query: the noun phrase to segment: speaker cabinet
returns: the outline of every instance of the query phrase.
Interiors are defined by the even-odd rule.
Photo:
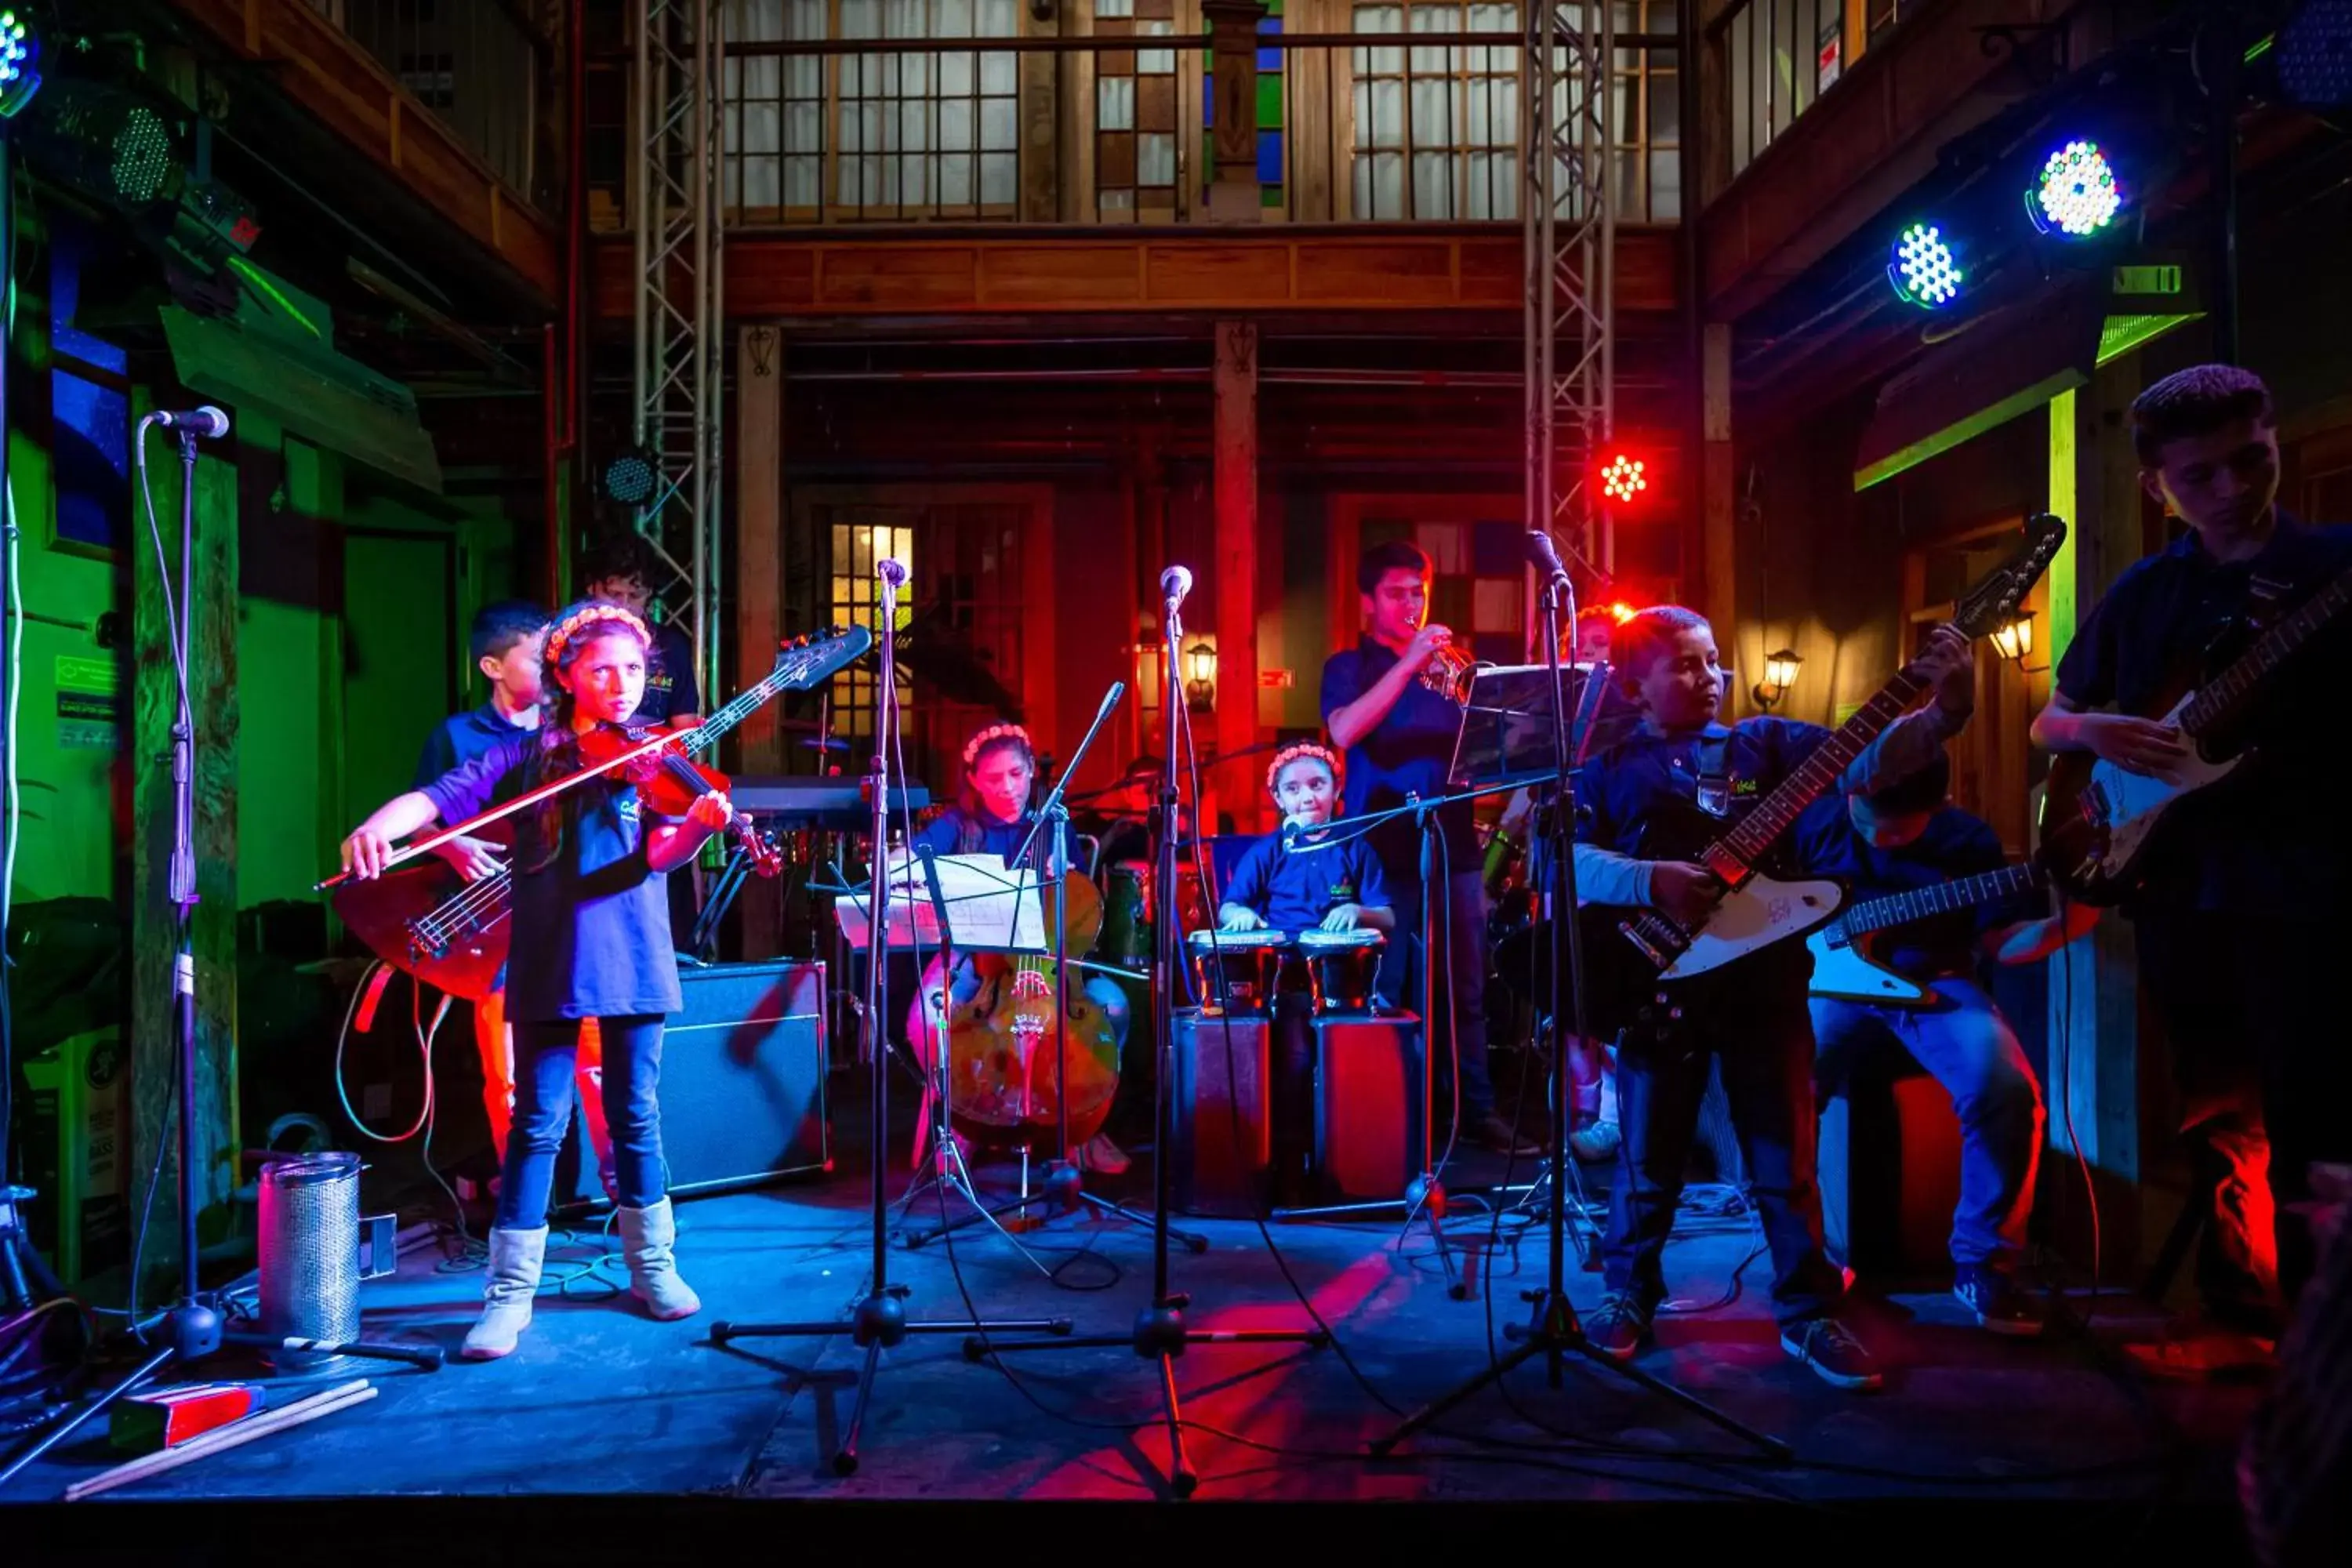
[[[672,1194],[686,1196],[757,1185],[779,1177],[830,1169],[829,1129],[824,1094],[827,1068],[825,966],[820,963],[770,961],[679,969],[684,1006],[666,1029],[660,1082],[662,1127]]]

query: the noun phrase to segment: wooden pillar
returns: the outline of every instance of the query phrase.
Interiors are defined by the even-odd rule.
[[[732,491],[736,497],[737,690],[746,689],[771,672],[782,632],[782,447],[784,346],[780,330],[772,325],[749,325],[736,330]],[[747,959],[765,958],[781,951],[782,913],[773,882],[753,881],[740,902],[740,954]],[[737,773],[772,776],[787,771],[785,749],[772,703],[748,717],[736,732]]]
[[[1698,605],[1714,625],[1718,646],[1726,660],[1737,663],[1734,650],[1741,646],[1737,598],[1737,508],[1735,452],[1732,426],[1731,325],[1711,322],[1701,328],[1701,428],[1700,477],[1701,590]],[[1752,685],[1761,671],[1734,670],[1742,681]],[[1726,713],[1737,710],[1738,692],[1726,693]]]
[[[1220,321],[1215,328],[1213,455],[1215,632],[1218,656],[1214,730],[1216,751],[1228,756],[1255,745],[1258,738],[1256,624],[1258,616],[1257,330],[1250,321]],[[1241,831],[1256,826],[1264,802],[1253,770],[1263,759],[1246,756],[1220,768],[1210,784]]]
[[[2048,961],[2049,1141],[2070,1155],[2077,1145],[2108,1195],[2126,1194],[2126,1202],[2105,1204],[2108,1257],[2130,1259],[2154,1226],[2139,1223],[2147,1159],[2143,1136],[2142,1058],[2136,955],[2130,921],[2111,913],[2094,931]],[[2137,353],[2096,372],[2091,386],[2056,398],[2050,406],[2051,507],[2070,521],[2070,537],[2050,575],[2048,657],[2053,670],[2070,639],[2118,575],[2143,553],[2139,491],[2126,415],[2137,387]],[[2083,1252],[2088,1237],[2065,1237],[2057,1243],[2070,1252]]]
[[[238,551],[237,477],[233,463],[207,453],[197,464],[193,578],[181,609],[190,616],[189,678],[195,758],[193,844],[198,900],[191,918],[196,1004],[194,1191],[200,1215],[225,1201],[238,1180],[235,1039],[236,1015]],[[147,1170],[161,1169],[144,1266],[157,1273],[179,1264],[176,1154],[178,1133],[170,1118],[178,1086],[178,1035],[173,1015],[177,917],[168,897],[175,822],[172,735],[179,704],[163,592],[152,560],[133,559],[134,649],[131,1067],[134,1106],[131,1167],[142,1186]],[[177,577],[180,490],[176,442],[165,432],[151,453],[166,552]],[[155,1152],[167,1140],[174,1152],[158,1168]]]
[[[1256,223],[1263,219],[1262,195],[1257,165],[1257,27],[1266,12],[1260,0],[1202,0],[1202,13],[1211,30],[1212,99],[1213,105],[1213,171],[1205,203],[1208,220],[1218,223]]]

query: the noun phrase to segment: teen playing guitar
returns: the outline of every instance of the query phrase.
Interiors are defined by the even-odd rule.
[[[2045,810],[2044,833],[2053,873],[2091,896],[2125,897],[2144,983],[2182,1077],[2186,1117],[2218,1184],[2210,1235],[2227,1244],[2249,1226],[2242,1216],[2257,1151],[2254,1080],[2269,1143],[2279,1285],[2290,1299],[2313,1265],[2309,1232],[2294,1207],[2305,1198],[2313,1161],[2352,1157],[2352,1054],[2343,1049],[2338,977],[2352,919],[2347,915],[2346,838],[2326,809],[2340,776],[2341,727],[2336,719],[2352,616],[2326,617],[2347,595],[2352,528],[2307,526],[2282,514],[2275,502],[2280,475],[2273,407],[2267,388],[2251,373],[2221,364],[2193,367],[2154,384],[2132,405],[2134,442],[2144,489],[2187,526],[2174,545],[2127,568],[2081,626],[2056,671],[2051,704],[2033,721],[2032,740],[2062,755]],[[2201,1289],[2219,1317],[2257,1306],[2263,1253],[2258,1237],[2240,1237],[2225,1256],[2208,1251]],[[2209,689],[2223,696],[2179,701],[2206,674],[2216,647],[2253,633],[2252,665],[2229,666]],[[2215,761],[2252,751],[2225,782],[2163,802],[2153,783],[2174,786],[2204,778]],[[2150,801],[2168,805],[2160,834],[2126,834]],[[2092,865],[2106,884],[2084,885],[2084,866],[2122,842],[2146,852]],[[2091,757],[2104,765],[2080,792],[2065,781]]]

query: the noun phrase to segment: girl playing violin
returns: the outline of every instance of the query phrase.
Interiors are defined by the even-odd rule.
[[[607,1077],[603,1104],[615,1158],[619,1226],[633,1293],[658,1321],[691,1316],[701,1303],[674,1268],[675,1227],[660,1139],[656,1089],[665,1016],[682,1005],[663,880],[733,816],[724,795],[701,795],[682,820],[641,812],[635,785],[608,774],[562,792],[521,814],[516,826],[508,1004],[517,1051],[516,1130],[506,1151],[483,1314],[466,1337],[461,1353],[474,1360],[507,1355],[530,1321],[548,1237],[547,1215],[554,1162],[572,1108],[574,1063],[583,1020],[598,1021]],[[583,736],[628,721],[644,694],[652,632],[637,614],[611,601],[585,600],[562,614],[549,631],[542,658],[552,710],[539,731],[501,739],[479,756],[381,807],[343,842],[343,868],[354,877],[372,878],[383,868],[394,841],[436,820],[464,822],[502,798],[580,770]]]
[[[1009,863],[1029,841],[1028,865],[1042,869],[1050,853],[1050,829],[1030,837],[1036,820],[1029,806],[1037,767],[1028,731],[1017,724],[996,722],[971,735],[961,754],[963,781],[955,804],[916,832],[909,848],[918,852],[926,847],[940,855],[992,854]],[[923,1013],[909,1019],[909,1034],[919,1042],[935,1039],[947,1008],[965,1003],[976,994],[981,979],[970,955],[959,955],[952,982],[943,984],[939,956],[933,956],[919,990],[918,1005]],[[1110,1019],[1116,1038],[1123,1047],[1129,1022],[1127,997],[1107,977],[1088,976],[1083,988],[1087,997]],[[1098,1133],[1069,1156],[1078,1167],[1115,1174],[1129,1169],[1129,1159],[1108,1136]]]

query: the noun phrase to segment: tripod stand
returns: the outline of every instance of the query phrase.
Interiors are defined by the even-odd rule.
[[[1171,1452],[1170,1488],[1177,1497],[1190,1497],[1199,1485],[1183,1441],[1181,1408],[1173,1365],[1192,1344],[1282,1343],[1325,1344],[1328,1336],[1321,1331],[1263,1330],[1203,1331],[1189,1328],[1184,1316],[1191,1297],[1171,1290],[1170,1268],[1171,1151],[1174,1136],[1174,999],[1179,973],[1177,926],[1181,908],[1176,885],[1179,791],[1181,600],[1192,579],[1182,568],[1173,568],[1161,580],[1166,597],[1163,693],[1165,760],[1160,795],[1161,828],[1156,851],[1153,1010],[1160,1058],[1155,1097],[1153,1296],[1127,1335],[1102,1334],[1061,1340],[994,1343],[983,1331],[968,1338],[963,1348],[968,1360],[1023,1351],[1130,1346],[1139,1358],[1156,1363]]]
[[[1588,1339],[1565,1289],[1567,1159],[1570,1111],[1564,1059],[1551,1075],[1551,1108],[1555,1130],[1549,1158],[1547,1216],[1549,1249],[1546,1285],[1525,1295],[1531,1308],[1528,1322],[1506,1330],[1519,1344],[1482,1371],[1407,1417],[1398,1427],[1368,1445],[1374,1455],[1386,1456],[1405,1439],[1536,1355],[1545,1356],[1549,1385],[1561,1386],[1564,1355],[1571,1351],[1700,1416],[1782,1460],[1794,1457],[1786,1444],[1750,1427],[1675,1386],[1606,1354]],[[1574,786],[1569,765],[1577,753],[1570,742],[1559,654],[1563,600],[1573,622],[1573,588],[1547,533],[1538,529],[1529,532],[1530,555],[1546,582],[1541,595],[1548,674],[1552,684],[1551,723],[1560,793],[1549,826],[1550,847],[1544,880],[1551,917],[1548,923],[1549,1011],[1555,1039],[1567,1017],[1562,1009],[1560,949],[1564,938],[1572,1024],[1579,1037],[1587,1037],[1584,952],[1575,916],[1578,906],[1572,841]]]
[[[888,1074],[886,1017],[888,931],[888,759],[897,721],[893,637],[897,591],[905,583],[906,568],[895,560],[878,562],[880,647],[875,752],[871,773],[871,872],[865,1027],[871,1079],[871,1284],[854,1310],[850,1327],[854,1343],[865,1351],[852,1417],[831,1464],[837,1475],[851,1475],[858,1464],[858,1445],[883,1350],[901,1343],[907,1334],[981,1331],[1069,1333],[1073,1323],[1066,1319],[993,1322],[908,1321],[905,1303],[909,1287],[888,1282],[887,1210],[885,1171],[887,1134]],[[739,1339],[779,1337],[829,1338],[840,1332],[839,1321],[738,1324],[721,1321],[711,1324],[710,1342],[722,1347]]]

